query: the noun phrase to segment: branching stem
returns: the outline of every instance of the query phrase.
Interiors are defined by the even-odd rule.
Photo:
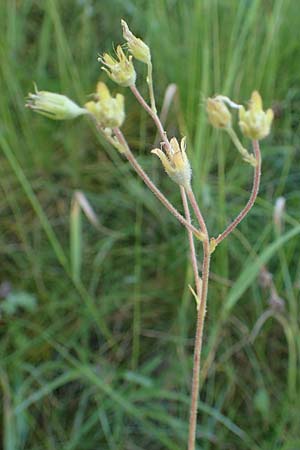
[[[191,394],[191,399],[189,425],[188,450],[195,450],[200,377],[200,369],[203,334],[204,323],[205,319],[209,277],[211,248],[210,247],[210,240],[206,224],[192,189],[190,186],[185,187],[181,186],[180,190],[186,218],[191,262],[195,281],[197,300],[197,320],[194,347],[193,372]],[[258,141],[253,141],[253,146],[254,156],[250,154],[242,146],[233,130],[229,134],[245,160],[254,166],[254,172],[253,185],[250,197],[245,207],[236,218],[214,242],[216,246],[234,230],[234,229],[248,213],[252,207],[256,199],[259,190],[261,169],[261,158],[259,145]],[[157,128],[165,147],[169,150],[170,144],[167,135],[153,105],[154,96],[152,83],[152,95],[150,84],[151,79],[148,74],[148,78],[151,106],[149,106],[135,86],[130,87],[133,93],[141,105],[152,118]],[[191,219],[187,197],[193,209],[201,230],[203,250],[202,279],[200,278],[199,274],[193,234],[191,230]],[[139,167],[130,151],[125,155],[129,161],[145,182],[148,185],[140,167]],[[156,190],[160,192],[155,186],[155,191],[150,188],[157,196]],[[163,202],[168,202],[165,198]]]
[[[123,134],[119,128],[115,128],[114,131],[116,137],[122,146],[126,147],[126,151],[123,153],[136,172],[141,178],[148,187],[161,202],[175,217],[180,223],[191,231],[198,239],[202,239],[203,237],[202,233],[199,230],[189,223],[167,199],[151,180],[147,174],[144,171],[132,153],[126,140]]]
[[[193,373],[191,393],[191,398],[189,427],[188,450],[195,450],[195,446],[197,419],[197,415],[199,391],[200,365],[203,332],[206,309],[210,261],[210,248],[209,237],[205,221],[203,217],[191,187],[189,186],[185,188],[181,186],[180,189],[186,218],[191,226],[191,221],[187,197],[188,197],[197,219],[203,236],[203,254],[202,279],[200,279],[198,271],[197,260],[193,238],[188,226],[188,235],[190,250],[190,256],[192,264],[195,281],[197,295],[199,303],[197,310],[197,321],[194,348]],[[156,125],[163,142],[166,147],[170,147],[169,141],[158,116],[149,106],[134,85],[131,90],[141,105],[152,118]]]

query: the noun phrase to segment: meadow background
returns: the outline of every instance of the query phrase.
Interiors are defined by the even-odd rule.
[[[55,123],[24,109],[24,99],[34,80],[39,88],[62,93],[83,104],[99,79],[108,80],[100,71],[96,56],[121,41],[120,18],[126,19],[132,30],[152,47],[156,100],[161,107],[168,83],[177,83],[179,95],[168,113],[167,126],[169,133],[188,134],[188,154],[192,161],[194,187],[212,235],[217,235],[248,200],[252,169],[243,163],[226,136],[210,127],[205,116],[204,98],[220,92],[239,102],[247,102],[254,87],[261,92],[266,106],[274,107],[275,117],[272,135],[262,142],[263,172],[260,195],[250,215],[213,255],[203,355],[198,435],[201,449],[300,450],[300,413],[299,378],[300,341],[299,324],[300,256],[300,136],[299,132],[300,96],[299,2],[292,0],[1,0],[0,7],[1,40],[0,155],[0,334],[1,438],[3,450],[161,450],[183,450],[186,442],[195,319],[195,304],[187,285],[192,282],[184,229],[161,206],[116,151],[100,140],[88,119]],[[156,136],[155,128],[125,88],[127,117],[123,129],[139,160],[167,195],[181,209],[178,189],[164,174],[156,158],[149,154]],[[85,216],[75,199],[77,190],[82,191],[100,220],[97,227]],[[281,195],[287,200],[280,224],[274,218],[274,204]],[[266,271],[271,274],[280,302],[264,283]],[[137,62],[138,85],[145,94],[144,67]]]

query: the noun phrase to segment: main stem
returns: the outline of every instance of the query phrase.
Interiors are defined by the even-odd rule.
[[[201,282],[198,271],[196,254],[194,244],[193,237],[190,231],[190,227],[187,227],[190,247],[190,254],[195,280],[197,295],[199,302],[199,306],[197,309],[197,320],[194,349],[193,374],[192,382],[188,444],[188,450],[195,450],[195,446],[199,389],[200,365],[203,330],[205,317],[209,275],[210,259],[210,248],[209,237],[206,225],[191,187],[186,188],[180,187],[181,194],[187,220],[190,226],[190,216],[186,193],[197,218],[202,234],[203,250],[202,283]],[[135,86],[132,86],[131,89],[141,106],[145,109],[152,118],[157,127],[165,147],[170,148],[170,144],[165,131],[157,114],[146,102]]]
[[[230,225],[225,229],[223,233],[218,236],[215,241],[217,245],[227,237],[245,217],[253,206],[257,197],[259,190],[260,185],[261,169],[261,154],[258,140],[257,142],[255,139],[252,143],[254,153],[257,164],[255,167],[254,171],[253,184],[251,194],[249,199],[246,205]]]
[[[209,237],[206,225],[193,192],[192,189],[188,189],[187,194],[200,226],[201,230],[205,235],[205,239],[203,241],[203,254],[202,277],[202,285],[199,299],[200,301],[199,307],[197,311],[197,321],[194,348],[193,371],[190,412],[188,446],[188,450],[195,450],[196,431],[197,423],[198,400],[199,394],[200,366],[204,323],[206,312],[206,307],[208,287],[210,262],[210,252]]]

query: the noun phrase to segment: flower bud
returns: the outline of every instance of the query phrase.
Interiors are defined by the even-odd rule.
[[[116,59],[106,53],[101,57],[97,60],[101,62],[107,67],[102,67],[102,70],[104,70],[112,80],[121,86],[126,87],[134,85],[136,80],[136,73],[132,61],[132,55],[128,59],[119,44],[116,51],[117,58]]]
[[[256,140],[260,140],[264,138],[269,134],[274,115],[272,109],[268,109],[267,112],[263,111],[263,107],[262,100],[260,94],[256,91],[254,91],[251,96],[249,108],[247,111],[242,107],[240,108],[239,113],[239,125],[242,132],[245,136],[251,139]]]
[[[85,109],[80,107],[74,102],[67,97],[63,95],[46,91],[40,91],[39,92],[35,84],[35,93],[29,93],[27,101],[25,106],[38,113],[51,119],[56,120],[67,120],[76,118],[76,117],[88,113]]]
[[[149,47],[139,38],[136,37],[130,30],[127,24],[124,20],[121,20],[121,23],[123,31],[123,36],[124,38],[127,42],[128,48],[133,57],[142,62],[146,64],[150,64],[151,62],[151,56]]]
[[[96,89],[96,93],[94,96],[94,100],[86,103],[85,106],[86,110],[92,115],[93,115],[99,125],[103,128],[109,128],[120,127],[123,123],[125,118],[124,103],[124,96],[118,93],[114,99],[111,95],[107,87],[104,82],[99,82]]]
[[[174,182],[178,184],[186,187],[190,186],[191,178],[192,173],[189,161],[186,154],[186,137],[182,138],[180,147],[176,138],[174,136],[170,141],[170,146],[165,146],[165,152],[160,149],[153,149],[150,153],[156,154],[160,159],[167,173]]]
[[[212,126],[223,129],[230,128],[232,121],[231,114],[227,107],[221,99],[217,97],[213,98],[207,98],[206,108],[209,120]]]

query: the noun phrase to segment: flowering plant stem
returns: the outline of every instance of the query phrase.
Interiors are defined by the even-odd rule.
[[[250,197],[246,205],[243,209],[233,221],[228,226],[216,239],[215,242],[217,245],[233,231],[236,227],[245,217],[253,206],[257,197],[259,191],[261,172],[261,154],[260,150],[259,141],[253,140],[252,144],[255,157],[257,163],[254,169],[253,185]]]
[[[193,236],[188,228],[188,236],[190,251],[190,257],[195,281],[197,298],[197,322],[194,347],[193,376],[192,383],[190,413],[189,431],[188,446],[188,450],[194,450],[195,444],[197,417],[198,398],[199,394],[200,360],[201,356],[202,342],[208,287],[210,260],[210,250],[209,237],[205,221],[203,217],[191,187],[189,186],[185,187],[181,186],[180,190],[186,218],[188,223],[191,224],[191,220],[187,197],[191,204],[204,237],[203,240],[203,254],[202,281],[199,276],[197,260]],[[134,85],[131,89],[141,106],[149,113],[157,127],[164,144],[170,146],[166,133],[156,112],[152,110]]]
[[[195,338],[194,345],[193,370],[189,425],[188,450],[195,450],[198,402],[199,395],[200,367],[203,335],[204,323],[205,319],[209,277],[211,248],[210,247],[210,240],[206,224],[192,189],[190,186],[180,186],[180,191],[186,219],[189,225],[187,228],[190,258],[195,282],[197,299],[197,317]],[[253,149],[256,162],[254,172],[253,185],[250,197],[246,205],[233,222],[215,240],[215,244],[217,245],[234,230],[237,225],[241,222],[248,213],[254,204],[259,190],[261,167],[261,158],[259,145],[258,141],[253,141]],[[201,231],[203,235],[202,244],[203,248],[202,279],[199,275],[197,259],[193,234],[190,228],[191,224],[191,219],[189,207],[187,199],[189,200],[198,222]],[[170,144],[165,131],[155,109],[151,108],[141,95],[136,86],[131,86],[131,91],[141,105],[152,118],[158,130],[164,145],[169,148]],[[125,155],[138,173],[136,165],[132,159],[131,154]]]
[[[196,293],[190,288],[195,297],[197,306],[197,318],[194,348],[189,425],[188,450],[195,450],[202,342],[207,299],[211,253],[236,227],[245,217],[253,206],[259,190],[261,171],[261,155],[258,141],[268,135],[274,115],[271,108],[264,112],[261,96],[256,90],[252,94],[247,112],[243,106],[233,102],[227,97],[220,95],[207,100],[207,111],[210,122],[216,128],[225,129],[245,161],[254,166],[253,185],[249,200],[246,205],[229,226],[216,238],[210,238],[207,227],[191,186],[192,170],[186,151],[186,137],[181,138],[180,146],[175,136],[169,139],[156,110],[152,76],[152,66],[150,48],[130,31],[126,22],[122,19],[123,34],[131,54],[128,58],[120,45],[116,48],[116,59],[106,53],[99,59],[105,67],[102,67],[113,80],[121,86],[130,88],[137,100],[154,121],[161,139],[161,146],[152,150],[160,159],[168,175],[180,188],[185,217],[174,207],[144,171],[131,151],[127,141],[120,129],[125,119],[124,98],[120,92],[113,98],[104,82],[98,82],[93,99],[85,104],[83,109],[66,96],[46,91],[37,91],[29,96],[26,106],[35,111],[51,119],[58,120],[65,120],[88,114],[95,124],[98,130],[108,142],[124,155],[135,171],[159,200],[187,230],[189,245],[189,252],[195,283]],[[148,65],[147,79],[150,101],[150,106],[145,100],[136,87],[136,72],[132,61],[133,57]],[[226,105],[239,109],[239,125],[243,134],[252,140],[253,153],[249,153],[242,145],[232,126],[232,117]],[[202,242],[203,255],[201,278],[199,274],[194,235]],[[200,228],[192,225],[189,203],[192,208]]]

